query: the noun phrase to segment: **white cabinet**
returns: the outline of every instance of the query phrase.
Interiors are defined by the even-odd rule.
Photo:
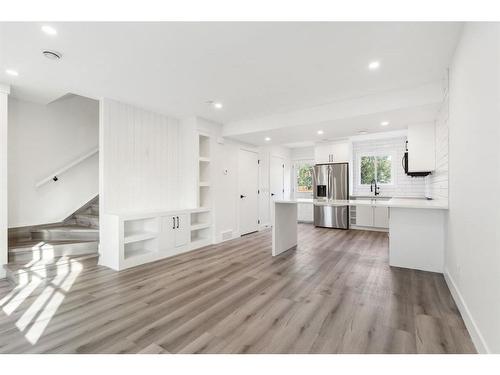
[[[160,251],[168,252],[172,252],[175,248],[182,247],[188,244],[189,240],[189,231],[188,214],[179,214],[177,215],[170,215],[162,217],[162,229],[160,237]]]
[[[366,227],[385,228],[389,228],[389,208],[385,207],[357,206],[356,209],[356,225]]]
[[[103,214],[100,218],[100,264],[118,270],[129,268],[175,255],[212,244],[211,211],[206,208],[194,208],[180,210],[139,214]]]
[[[373,226],[379,228],[388,228],[389,226],[389,208],[385,207],[373,207]]]
[[[297,206],[298,214],[297,220],[300,222],[313,222],[313,203],[311,202],[298,202]]]
[[[435,157],[435,125],[432,123],[430,124],[412,125],[408,127],[408,172],[425,172],[434,171],[436,162]]]
[[[322,163],[335,162],[350,162],[350,142],[337,142],[335,143],[316,144],[315,149],[315,162],[318,164]],[[330,156],[332,156],[332,160],[330,160]]]
[[[165,216],[161,218],[161,229],[159,239],[160,244],[159,245],[159,250],[167,252],[173,250],[175,247],[175,233],[176,219],[174,215],[168,215],[170,216]]]
[[[356,225],[369,227],[373,226],[373,208],[369,206],[357,206],[356,209]]]
[[[180,214],[176,216],[177,223],[175,231],[175,246],[178,247],[187,245],[189,241],[190,232],[189,228],[188,215],[186,214]]]

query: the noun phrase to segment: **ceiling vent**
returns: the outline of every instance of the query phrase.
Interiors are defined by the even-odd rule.
[[[44,50],[42,53],[43,55],[49,59],[53,60],[57,60],[61,59],[62,55],[61,53],[54,51],[48,50]]]

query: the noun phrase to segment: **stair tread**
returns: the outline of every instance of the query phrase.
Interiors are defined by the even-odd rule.
[[[98,219],[99,217],[99,215],[98,214],[88,213],[79,213],[74,215],[76,217],[83,217],[94,218]]]
[[[53,226],[45,228],[40,228],[34,229],[30,232],[52,231],[56,231],[77,232],[99,232],[99,229],[75,224],[69,224],[67,225]]]
[[[26,239],[28,240],[23,240],[9,243],[8,252],[34,251],[33,247],[39,244],[43,244],[38,246],[35,250],[42,250],[49,249],[51,245],[53,247],[59,246],[75,244],[86,243],[86,244],[93,243],[98,243],[98,240],[80,240],[76,239],[72,240],[46,240],[48,241],[40,240],[36,240]]]
[[[99,256],[97,252],[92,253],[84,254],[73,256],[65,256],[57,257],[48,260],[46,259],[39,260],[35,262],[28,262],[24,261],[18,262],[10,262],[4,265],[5,269],[10,272],[34,272],[41,269],[46,269],[50,268],[54,269],[60,267],[65,266],[70,263],[74,262],[90,260]]]

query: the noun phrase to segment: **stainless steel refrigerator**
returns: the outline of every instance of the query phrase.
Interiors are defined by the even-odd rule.
[[[321,227],[347,229],[349,228],[349,206],[339,206],[319,205],[315,203],[327,202],[334,200],[349,200],[349,172],[348,163],[328,163],[326,164],[318,164],[314,166],[313,171],[314,209],[314,225]]]

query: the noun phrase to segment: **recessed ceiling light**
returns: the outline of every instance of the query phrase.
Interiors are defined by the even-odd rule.
[[[269,137],[265,137],[265,141],[269,141],[272,139]]]
[[[41,29],[45,34],[50,35],[52,36],[57,35],[57,30],[54,28],[48,25],[43,25]]]
[[[389,121],[383,121],[379,124],[382,126],[386,126],[389,125]]]
[[[214,108],[219,109],[221,109],[223,107],[222,103],[218,102],[214,102],[216,103],[213,103]]]
[[[371,70],[375,70],[379,68],[380,66],[380,62],[378,61],[373,61],[369,63],[368,68]]]
[[[317,134],[320,135],[324,134],[324,131],[323,130],[319,130],[318,129]]]
[[[362,131],[358,131],[359,136],[360,135],[364,135],[368,134],[368,132],[364,130],[360,130]]]
[[[20,74],[16,71],[11,69],[7,69],[6,68],[5,73],[11,76],[17,76]]]

